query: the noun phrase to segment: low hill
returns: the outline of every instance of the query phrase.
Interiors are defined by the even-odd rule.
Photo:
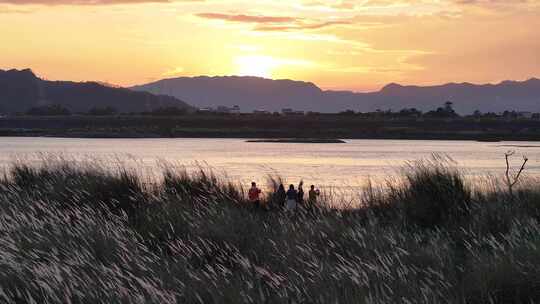
[[[377,109],[388,110],[386,109],[399,110],[406,107],[414,107],[425,111],[434,109],[449,100],[453,102],[457,111],[461,113],[470,113],[477,109],[485,112],[511,110],[540,112],[540,80],[535,78],[525,81],[505,81],[498,84],[477,85],[468,83],[453,83],[436,86],[405,86],[397,84],[389,84],[379,91],[367,93],[358,93],[350,91],[324,91],[312,83],[288,80],[275,80],[253,77],[204,77],[182,77],[162,80],[151,83],[133,87],[134,90],[174,96],[188,101],[193,105],[199,107],[210,107],[239,105],[244,112],[260,109],[278,111],[284,108],[292,108],[297,110],[327,112],[336,112],[350,109],[358,111],[373,111]]]
[[[375,94],[378,102],[388,107],[394,108],[401,107],[416,107],[424,109],[427,107],[434,106],[434,100],[438,104],[447,100],[454,102],[456,109],[460,112],[469,113],[479,109],[483,112],[498,112],[506,110],[510,110],[540,112],[540,79],[533,78],[526,81],[506,81],[496,84],[486,84],[480,85],[468,83],[451,83],[443,85],[421,87],[423,86],[404,86],[397,84],[391,84],[386,86],[380,91]]]
[[[186,103],[174,97],[162,95],[156,95],[146,92],[138,92],[123,88],[113,87],[94,82],[47,81],[39,78],[29,69],[23,70],[10,70],[6,71],[0,70],[0,113],[6,113],[23,112],[32,107],[55,104],[61,105],[73,112],[85,112],[95,107],[113,107],[122,112],[135,112],[150,111],[157,108],[174,106],[180,108],[191,108]]]

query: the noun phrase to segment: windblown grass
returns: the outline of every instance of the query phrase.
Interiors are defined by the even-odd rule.
[[[502,188],[480,191],[465,182],[458,170],[441,161],[427,161],[411,164],[405,171],[402,181],[384,190],[368,187],[363,195],[363,207],[352,209],[334,209],[323,203],[317,208],[292,214],[278,210],[258,210],[248,206],[242,189],[203,170],[191,174],[165,169],[160,183],[150,186],[141,181],[140,176],[126,169],[107,170],[97,165],[80,165],[59,160],[33,166],[15,163],[0,184],[0,302],[13,303],[526,303],[540,302],[540,187],[529,183],[511,196]]]

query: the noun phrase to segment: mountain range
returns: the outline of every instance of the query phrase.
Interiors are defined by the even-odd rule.
[[[257,110],[279,111],[284,108],[291,108],[298,110],[324,112],[336,112],[350,109],[355,111],[398,110],[405,108],[415,108],[425,111],[435,109],[447,101],[453,102],[457,113],[470,113],[476,110],[484,112],[497,112],[508,110],[540,112],[540,79],[533,78],[526,81],[504,81],[500,83],[479,85],[468,83],[452,83],[435,86],[405,86],[392,83],[375,92],[363,93],[348,91],[334,91],[322,90],[313,83],[289,80],[273,80],[255,77],[232,76],[214,77],[183,77],[167,79],[132,87],[133,90],[173,96],[185,100],[195,107],[240,106],[242,113]]]
[[[180,108],[191,108],[186,103],[174,97],[154,94],[146,92],[139,92],[123,88],[114,87],[95,82],[48,81],[37,77],[30,69],[20,70],[13,69],[8,71],[0,70],[0,113],[7,113],[24,112],[31,108],[46,105],[59,104],[74,112],[86,112],[95,107],[112,107],[121,112],[137,112],[150,111],[157,108],[174,106]]]
[[[404,108],[416,108],[423,111],[427,111],[437,108],[447,101],[453,102],[456,111],[463,114],[479,110],[483,112],[500,112],[506,110],[540,112],[540,79],[533,78],[526,81],[504,81],[500,83],[479,85],[468,83],[452,83],[435,86],[405,86],[392,83],[375,92],[363,93],[348,91],[335,91],[323,90],[309,82],[286,80],[273,80],[249,76],[197,77],[182,77],[162,80],[129,88],[116,87],[98,82],[49,81],[39,78],[29,69],[0,71],[0,113],[24,112],[33,107],[54,104],[59,104],[74,112],[85,112],[96,107],[113,107],[122,112],[142,112],[164,107],[176,107],[185,109],[225,106],[231,107],[237,104],[243,113],[255,110],[280,111],[284,108],[291,108],[295,110],[322,112],[337,112],[347,110],[352,110],[365,112],[378,110],[400,110]]]

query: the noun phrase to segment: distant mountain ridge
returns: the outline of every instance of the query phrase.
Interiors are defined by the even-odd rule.
[[[433,86],[405,86],[394,83],[389,84],[377,92],[363,93],[348,91],[324,91],[312,83],[292,80],[273,80],[255,77],[233,76],[211,77],[201,76],[199,77],[181,77],[161,80],[147,84],[131,87],[135,90],[168,95],[183,99],[198,107],[210,107],[239,105],[244,112],[260,109],[278,111],[284,108],[292,108],[297,110],[327,112],[336,112],[350,109],[358,111],[373,111],[377,109],[385,110],[389,109],[396,110],[413,107],[425,111],[438,107],[448,100],[453,102],[457,111],[461,113],[470,113],[476,110],[487,112],[497,112],[506,110],[529,111],[540,112],[540,79],[532,78],[526,81],[504,81],[498,84],[489,84],[479,85],[468,83],[451,83]]]
[[[278,111],[285,107],[294,107],[294,100],[318,100],[323,91],[312,83],[289,80],[271,80],[257,77],[245,76],[232,76],[216,77],[200,76],[198,77],[184,77],[161,80],[150,84],[132,87],[133,90],[175,96],[186,96],[194,106],[203,107],[216,107],[222,105],[228,106],[239,105],[242,110],[252,111],[257,109]],[[308,109],[311,105],[307,104],[304,108]]]
[[[110,86],[95,82],[48,81],[37,77],[30,69],[14,70],[0,70],[0,113],[8,113],[23,112],[33,107],[46,105],[57,104],[64,106],[73,112],[85,112],[95,107],[113,107],[122,112],[135,112],[150,111],[156,108],[174,106],[181,108],[191,108],[188,104],[174,97],[161,95],[156,95],[146,92],[137,92],[124,88]]]

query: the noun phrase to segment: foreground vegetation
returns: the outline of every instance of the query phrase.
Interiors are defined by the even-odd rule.
[[[383,190],[368,187],[362,197],[363,207],[352,209],[331,209],[321,202],[320,206],[292,214],[275,209],[269,211],[254,209],[246,204],[242,189],[203,171],[192,174],[164,169],[162,182],[150,185],[128,169],[107,170],[95,164],[77,164],[61,160],[48,159],[40,166],[30,166],[23,163],[15,163],[0,183],[0,301],[8,303],[447,303],[540,303],[540,187],[532,183],[512,191],[496,185],[479,187],[467,183],[454,168],[438,160],[415,163],[405,170],[402,180]]]

